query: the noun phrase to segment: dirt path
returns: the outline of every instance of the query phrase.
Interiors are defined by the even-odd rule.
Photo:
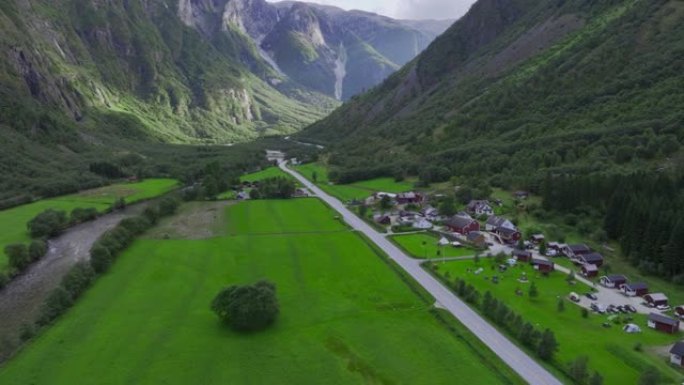
[[[76,226],[48,242],[49,250],[45,257],[33,265],[23,274],[15,279],[6,287],[0,291],[0,363],[17,348],[18,338],[22,325],[26,323],[32,323],[36,318],[45,299],[54,288],[58,286],[62,278],[76,262],[89,259],[89,250],[96,240],[105,232],[113,228],[123,219],[141,212],[146,204],[142,203],[130,207],[123,211],[105,215],[93,221]]]

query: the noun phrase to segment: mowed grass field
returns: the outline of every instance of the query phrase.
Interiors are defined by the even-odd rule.
[[[270,178],[279,177],[284,177],[289,179],[293,179],[290,175],[284,172],[278,167],[273,166],[260,171],[242,176],[240,180],[244,182],[246,181],[251,182],[259,181]]]
[[[104,211],[120,198],[125,198],[128,204],[162,195],[176,188],[178,184],[177,180],[167,179],[149,179],[136,183],[123,183],[85,191],[78,193],[39,201],[5,210],[0,211],[0,272],[7,269],[7,259],[4,253],[4,247],[9,244],[31,241],[27,229],[27,223],[37,215],[46,210],[50,209],[66,211],[67,215],[75,208],[95,208],[99,211]]]
[[[477,268],[474,261],[456,261],[438,265],[439,274],[449,273],[451,279],[459,277],[471,284],[483,295],[489,290],[493,297],[504,302],[507,306],[540,329],[549,328],[553,331],[559,343],[559,350],[556,356],[556,365],[563,366],[581,356],[588,356],[590,368],[599,372],[604,378],[604,384],[636,384],[640,375],[647,366],[656,366],[667,378],[666,383],[681,383],[682,373],[668,366],[666,356],[658,356],[655,352],[666,355],[671,345],[682,337],[670,335],[647,328],[645,315],[635,315],[632,322],[640,326],[642,333],[630,334],[624,332],[621,325],[613,325],[608,329],[601,325],[608,320],[608,315],[599,315],[592,312],[587,320],[581,317],[580,307],[566,299],[564,312],[557,312],[558,298],[565,298],[573,291],[584,295],[591,288],[581,283],[571,286],[565,281],[566,275],[558,272],[552,274],[548,277],[542,277],[529,265],[519,265],[502,274],[491,270],[492,260],[482,260],[478,266],[484,268],[484,272],[478,276],[473,273]],[[523,271],[536,284],[539,292],[539,297],[533,300],[527,295],[529,284],[517,282]],[[484,277],[498,275],[501,283],[495,284]],[[643,352],[638,352],[634,348],[637,343],[643,344]],[[522,297],[514,294],[518,287],[525,293]]]
[[[392,178],[379,178],[347,184],[331,184],[328,175],[328,171],[326,167],[319,163],[310,163],[294,167],[297,170],[305,177],[311,181],[314,181],[313,175],[316,174],[316,183],[320,188],[344,202],[356,199],[361,200],[367,198],[375,192],[381,192],[398,193],[410,191],[414,189],[412,180],[397,182]]]
[[[451,332],[429,312],[430,304],[423,302],[361,238],[335,221],[333,212],[317,200],[305,199],[293,201],[246,201],[226,208],[226,234],[205,240],[174,239],[170,240],[141,239],[133,245],[69,313],[0,369],[0,384],[70,385],[79,383],[116,384],[357,384],[519,384],[523,383],[489,352],[463,334],[459,324]],[[277,285],[282,315],[272,328],[256,334],[236,334],[221,324],[209,309],[210,301],[222,287],[232,284],[249,283],[267,278]],[[291,213],[308,216],[307,223],[298,222]],[[335,229],[339,232],[311,234],[321,229]],[[261,215],[274,212],[288,215]],[[263,235],[277,230],[281,234]],[[262,216],[255,221],[250,216]]]
[[[429,233],[422,233],[418,234],[396,235],[391,237],[392,242],[393,241],[415,258],[424,259],[454,257],[463,257],[475,255],[476,251],[468,247],[441,246],[438,244],[439,238]]]

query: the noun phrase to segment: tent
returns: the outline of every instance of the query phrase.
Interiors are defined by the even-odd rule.
[[[447,238],[443,237],[439,240],[438,245],[442,246],[446,246],[450,244],[449,240]]]
[[[641,331],[640,327],[638,325],[631,323],[624,325],[623,330],[624,331],[628,333],[640,333]]]

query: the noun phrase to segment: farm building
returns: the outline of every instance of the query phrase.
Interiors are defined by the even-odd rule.
[[[581,275],[586,276],[584,277],[591,278],[597,276],[599,271],[597,266],[593,264],[585,264],[580,267],[580,271]]]
[[[439,216],[439,212],[436,208],[429,206],[422,209],[421,209],[419,213],[424,217],[431,220],[437,219]]]
[[[654,307],[659,306],[667,306],[668,304],[668,298],[662,293],[650,293],[652,294],[648,294],[644,295],[644,299],[649,305]]]
[[[476,221],[471,218],[458,216],[454,216],[446,222],[446,226],[453,232],[459,233],[465,235],[469,234],[471,232],[480,230],[480,224]]]
[[[471,200],[467,206],[466,209],[470,214],[479,216],[486,215],[490,216],[494,214],[494,211],[488,201],[482,200]]]
[[[374,215],[373,219],[375,223],[383,225],[390,225],[391,223],[391,218],[387,215],[377,214],[379,215]]]
[[[535,234],[530,237],[530,239],[531,241],[536,244],[540,244],[545,241],[545,236],[542,234]]]
[[[679,318],[684,318],[684,305],[681,305],[677,306],[673,309],[674,315],[678,317]]]
[[[557,242],[550,242],[547,244],[547,248],[551,250],[555,250],[556,251],[561,252],[563,248],[566,245],[563,245]]]
[[[531,263],[534,267],[537,270],[543,273],[549,273],[554,271],[555,269],[555,265],[553,262],[546,260],[542,259],[534,258]]]
[[[413,228],[422,230],[426,230],[431,228],[434,226],[431,222],[424,218],[419,218],[421,219],[418,219],[412,224]]]
[[[467,237],[468,243],[469,242],[477,247],[484,247],[486,244],[486,239],[485,235],[481,232],[477,231],[473,231],[473,232],[468,233],[466,239]]]
[[[606,276],[602,276],[599,280],[599,282],[602,286],[610,288],[620,288],[620,286],[627,283],[627,279],[628,278],[623,275],[610,275]]]
[[[604,260],[602,255],[598,253],[593,252],[588,254],[580,255],[576,258],[576,262],[577,261],[581,264],[592,264],[598,266],[596,267],[601,267],[603,264]]]
[[[500,228],[506,228],[515,230],[516,227],[511,221],[504,218],[492,215],[488,219],[485,225],[485,231],[495,231]]]
[[[648,285],[643,282],[638,282],[636,283],[626,283],[622,285],[621,289],[625,295],[634,297],[635,296],[643,296],[648,294]]]
[[[513,250],[512,255],[517,261],[522,262],[530,262],[532,259],[532,253],[528,251],[523,250],[519,250],[515,249],[517,250]]]
[[[505,243],[509,244],[513,244],[517,242],[521,237],[521,233],[516,229],[512,229],[505,227],[500,227],[495,230],[496,234],[500,236],[501,240]]]
[[[589,254],[593,251],[587,245],[581,244],[576,244],[574,245],[567,245],[561,250],[566,257],[573,259],[577,259],[581,255]]]
[[[670,354],[670,363],[676,365],[680,367],[684,367],[684,341],[679,341],[673,345],[669,352]]]
[[[679,331],[679,321],[670,317],[661,314],[655,313],[650,313],[648,317],[648,327],[656,330],[665,332],[670,334],[675,333]]]
[[[423,197],[421,194],[413,192],[407,192],[405,193],[401,193],[396,196],[396,200],[398,204],[418,204],[422,203],[423,199]]]

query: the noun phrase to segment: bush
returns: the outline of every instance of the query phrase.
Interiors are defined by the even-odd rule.
[[[5,287],[9,283],[10,279],[5,273],[1,272],[0,273],[0,290]]]
[[[111,265],[113,261],[113,257],[111,253],[108,248],[102,245],[95,245],[91,250],[91,254],[90,263],[93,269],[97,274],[101,274],[107,271]]]
[[[19,337],[22,342],[25,342],[29,340],[35,336],[35,328],[30,324],[25,323],[21,326]]]
[[[44,326],[49,324],[74,304],[71,296],[62,286],[56,288],[45,301],[41,310],[40,316],[37,322],[39,325]]]
[[[62,288],[69,293],[72,300],[77,299],[90,285],[95,278],[95,271],[91,265],[85,262],[79,262],[71,268],[71,269],[63,278],[61,284]]]
[[[47,243],[42,240],[36,240],[31,242],[29,246],[28,251],[29,257],[32,262],[36,261],[42,258],[47,252]]]
[[[27,225],[29,232],[33,238],[50,237],[54,236],[61,232],[68,223],[65,211],[46,210],[29,221]]]
[[[22,271],[29,265],[31,261],[28,249],[25,244],[12,244],[5,247],[4,251],[8,258],[9,262],[9,266],[13,268],[18,271]]]
[[[71,211],[70,216],[70,224],[77,224],[93,220],[98,217],[98,211],[94,208],[76,208]]]
[[[274,284],[266,281],[260,281],[253,285],[239,286],[234,285],[221,290],[211,303],[211,309],[221,320],[232,328],[239,331],[255,331],[262,330],[271,325],[276,319],[279,313],[279,305],[276,296],[276,288]]]

